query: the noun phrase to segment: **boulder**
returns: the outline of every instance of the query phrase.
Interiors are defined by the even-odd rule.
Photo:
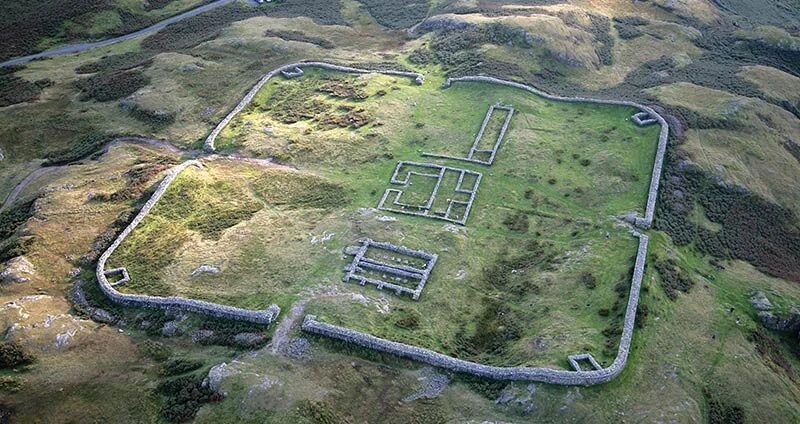
[[[268,338],[264,335],[259,333],[243,332],[235,335],[234,338],[234,343],[240,346],[247,347],[252,347],[260,345],[264,343]]]
[[[7,283],[21,283],[28,282],[30,276],[32,276],[35,270],[32,264],[23,256],[18,256],[7,261],[3,270],[0,274],[0,282]]]
[[[756,309],[760,311],[764,311],[771,310],[773,307],[771,303],[766,296],[762,291],[756,291],[750,299],[751,305]]]
[[[172,337],[181,334],[181,330],[178,326],[178,321],[169,321],[164,324],[161,330],[161,334],[166,337]]]
[[[191,272],[190,277],[195,277],[201,274],[207,273],[212,274],[216,274],[220,272],[219,268],[215,266],[211,265],[207,265],[205,264],[198,267]]]

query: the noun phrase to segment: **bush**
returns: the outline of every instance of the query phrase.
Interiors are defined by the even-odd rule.
[[[366,9],[371,16],[380,24],[388,28],[395,29],[408,28],[423,20],[427,15],[429,6],[427,1],[423,0],[392,1],[378,0],[358,0]]]
[[[262,13],[256,8],[249,7],[236,3],[220,7],[211,11],[194,16],[170,25],[154,34],[147,37],[140,43],[143,49],[156,52],[165,51],[174,51],[188,49],[196,46],[203,42],[217,37],[223,29],[233,22],[257,16]]]
[[[629,15],[631,16],[613,17],[614,26],[617,30],[619,36],[623,39],[632,39],[645,34],[637,27],[649,24],[645,18],[633,15]]]
[[[34,356],[25,350],[22,346],[15,342],[10,341],[8,342],[0,342],[0,369],[13,368],[22,365],[28,364],[34,361]]]
[[[131,69],[139,67],[147,67],[152,63],[153,53],[149,52],[128,52],[116,55],[105,56],[96,61],[82,65],[76,68],[75,72],[79,74],[87,74],[101,72],[119,71]]]
[[[60,165],[79,160],[90,156],[101,150],[103,146],[115,138],[115,135],[108,134],[97,132],[91,132],[79,138],[68,148],[48,153],[45,157],[45,162],[42,166],[49,166]]]
[[[745,421],[745,416],[744,411],[740,406],[720,400],[717,396],[708,389],[704,389],[703,393],[708,405],[708,420],[709,424],[743,424]]]
[[[596,277],[592,274],[588,272],[583,272],[579,278],[580,283],[584,285],[587,289],[592,289],[596,288],[597,282]]]
[[[115,100],[128,96],[132,94],[141,88],[149,84],[150,80],[141,70],[132,70],[107,73],[100,73],[85,79],[77,80],[75,84],[81,92],[80,100],[85,101],[93,99],[100,102]]]
[[[52,80],[44,79],[32,82],[16,76],[12,74],[24,67],[11,67],[0,72],[0,107],[3,107],[15,104],[37,100],[42,90],[52,84]]]
[[[693,282],[682,270],[678,268],[676,264],[672,259],[666,260],[657,260],[653,262],[656,269],[661,277],[661,284],[668,298],[671,300],[676,300],[679,292],[688,293],[693,284]]]
[[[509,230],[522,233],[526,233],[529,228],[529,220],[528,215],[521,211],[518,211],[513,214],[506,216],[503,221],[503,225],[505,225]]]
[[[304,399],[298,403],[298,413],[302,416],[309,419],[312,423],[319,424],[337,424],[349,422],[343,417],[327,402],[319,400],[314,400]]]
[[[267,37],[274,37],[289,41],[296,41],[314,44],[325,49],[332,49],[336,47],[332,42],[324,38],[305,35],[303,32],[291,30],[268,30],[263,34]]]
[[[311,18],[315,23],[323,25],[349,25],[341,13],[343,7],[340,0],[281,0],[273,2],[265,11],[268,16],[272,17],[293,18],[291,17],[305,16]]]
[[[161,375],[166,376],[173,376],[193,371],[203,366],[203,362],[201,361],[179,358],[175,358],[167,361],[162,367]]]
[[[162,414],[169,422],[182,422],[191,420],[203,404],[222,400],[223,395],[213,392],[208,387],[203,387],[202,383],[203,377],[198,375],[184,376],[161,380],[157,388],[158,392],[165,396],[165,402],[162,410]]]

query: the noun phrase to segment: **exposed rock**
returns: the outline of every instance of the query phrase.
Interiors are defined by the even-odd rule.
[[[438,397],[448,386],[450,381],[447,375],[437,372],[433,367],[425,367],[420,372],[420,377],[417,379],[421,382],[422,386],[421,390],[403,399],[403,400],[407,402],[425,398],[426,399],[430,399]]]
[[[172,337],[181,334],[181,330],[178,326],[178,321],[169,321],[164,324],[161,330],[161,334],[166,337]]]
[[[381,222],[394,222],[398,220],[395,217],[389,216],[384,215],[377,218],[378,221]]]
[[[4,160],[5,157],[3,152],[1,148],[0,149],[0,161]]]
[[[23,256],[19,256],[11,259],[6,262],[4,270],[0,274],[0,281],[4,283],[23,283],[29,281],[29,277],[35,272],[33,265]]]
[[[800,328],[800,311],[793,307],[792,311],[788,317],[776,315],[768,311],[762,311],[757,314],[763,326],[768,329],[775,331],[786,332],[797,332]]]
[[[207,341],[214,337],[214,331],[210,330],[199,330],[192,333],[191,338],[194,343],[202,343]]]
[[[343,249],[343,254],[353,256],[357,254],[361,247],[362,246],[348,246]]]
[[[192,278],[204,273],[215,274],[219,273],[220,271],[218,267],[211,265],[204,264],[196,268],[190,273],[190,277],[192,277]]]
[[[238,345],[246,347],[251,347],[256,346],[262,344],[267,340],[267,336],[259,333],[243,332],[244,333],[239,333],[234,336],[234,342]]]
[[[211,368],[208,375],[207,380],[208,381],[203,383],[206,384],[208,388],[215,392],[219,391],[222,381],[226,378],[233,375],[240,373],[241,372],[224,362]]]
[[[61,348],[66,347],[69,343],[70,339],[77,333],[77,329],[73,329],[67,331],[63,333],[56,334],[56,342],[55,344],[57,348]]]
[[[301,360],[306,360],[310,359],[310,350],[311,346],[309,341],[305,338],[295,338],[290,341],[286,350],[286,355],[292,359]]]
[[[99,308],[94,308],[90,314],[91,319],[97,322],[113,324],[117,321],[117,318],[109,312],[103,309]]]
[[[756,309],[762,311],[771,310],[773,307],[771,303],[766,296],[762,291],[758,291],[751,297],[750,301],[751,305]]]

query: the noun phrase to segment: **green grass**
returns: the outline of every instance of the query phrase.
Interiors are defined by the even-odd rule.
[[[566,355],[588,351],[607,364],[614,357],[637,241],[614,223],[614,215],[643,209],[658,129],[639,129],[628,120],[632,109],[555,103],[515,90],[483,84],[460,84],[443,91],[434,83],[417,86],[405,79],[383,76],[345,76],[310,70],[302,79],[272,81],[221,136],[227,149],[279,157],[300,170],[296,172],[223,162],[210,162],[204,170],[187,170],[111,260],[113,266],[127,265],[133,279],[123,290],[145,292],[152,289],[137,282],[143,272],[173,293],[256,309],[274,301],[286,311],[294,301],[319,291],[353,292],[364,296],[356,303],[335,295],[312,300],[307,309],[322,319],[468,359],[503,365],[566,365]],[[467,226],[454,232],[439,219],[399,216],[389,225],[376,219],[382,212],[362,213],[356,209],[375,207],[385,188],[399,188],[388,183],[398,160],[420,161],[420,151],[452,153],[468,149],[490,103],[513,104],[517,111],[493,167],[454,161],[432,161],[482,172],[484,176]],[[441,256],[419,303],[372,289],[339,283],[348,259],[339,252],[364,236],[437,253]],[[356,129],[321,126],[318,116],[343,107],[361,107],[371,118],[370,124]],[[406,202],[423,203],[435,182],[431,178],[413,177]],[[445,209],[447,200],[465,197],[453,192],[456,174],[446,173],[433,209]],[[356,86],[367,95],[365,101],[317,90],[333,82],[346,93]],[[170,247],[155,237],[169,222],[169,233],[186,241],[181,248]],[[189,278],[191,270],[204,263],[219,265],[222,273]],[[278,104],[300,112],[309,104],[325,105],[287,121]],[[511,215],[527,219],[527,229],[503,223]],[[211,238],[201,227],[203,221],[218,228]],[[148,262],[156,251],[170,266]],[[591,273],[597,285],[590,289],[581,279]],[[323,235],[333,233],[328,241],[319,242]],[[611,312],[601,317],[601,308]]]

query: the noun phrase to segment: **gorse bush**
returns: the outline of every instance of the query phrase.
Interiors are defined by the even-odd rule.
[[[87,74],[101,72],[119,71],[148,66],[152,63],[153,52],[127,52],[121,54],[105,56],[95,61],[78,66],[74,71],[79,74]]]
[[[427,16],[429,5],[427,1],[423,0],[400,1],[368,0],[358,0],[366,9],[371,16],[380,24],[388,28],[396,29],[407,28],[412,26],[421,21]]]
[[[302,31],[286,30],[268,30],[263,34],[267,37],[274,37],[289,41],[296,41],[314,44],[325,49],[332,49],[336,47],[333,42],[321,37],[317,37],[306,35]]]
[[[34,356],[16,342],[10,341],[0,342],[0,369],[9,368],[13,368],[22,365],[28,364],[34,361]]]
[[[97,152],[106,144],[116,137],[115,135],[98,132],[90,132],[80,137],[68,148],[51,152],[45,156],[45,166],[61,165],[88,157]]]

